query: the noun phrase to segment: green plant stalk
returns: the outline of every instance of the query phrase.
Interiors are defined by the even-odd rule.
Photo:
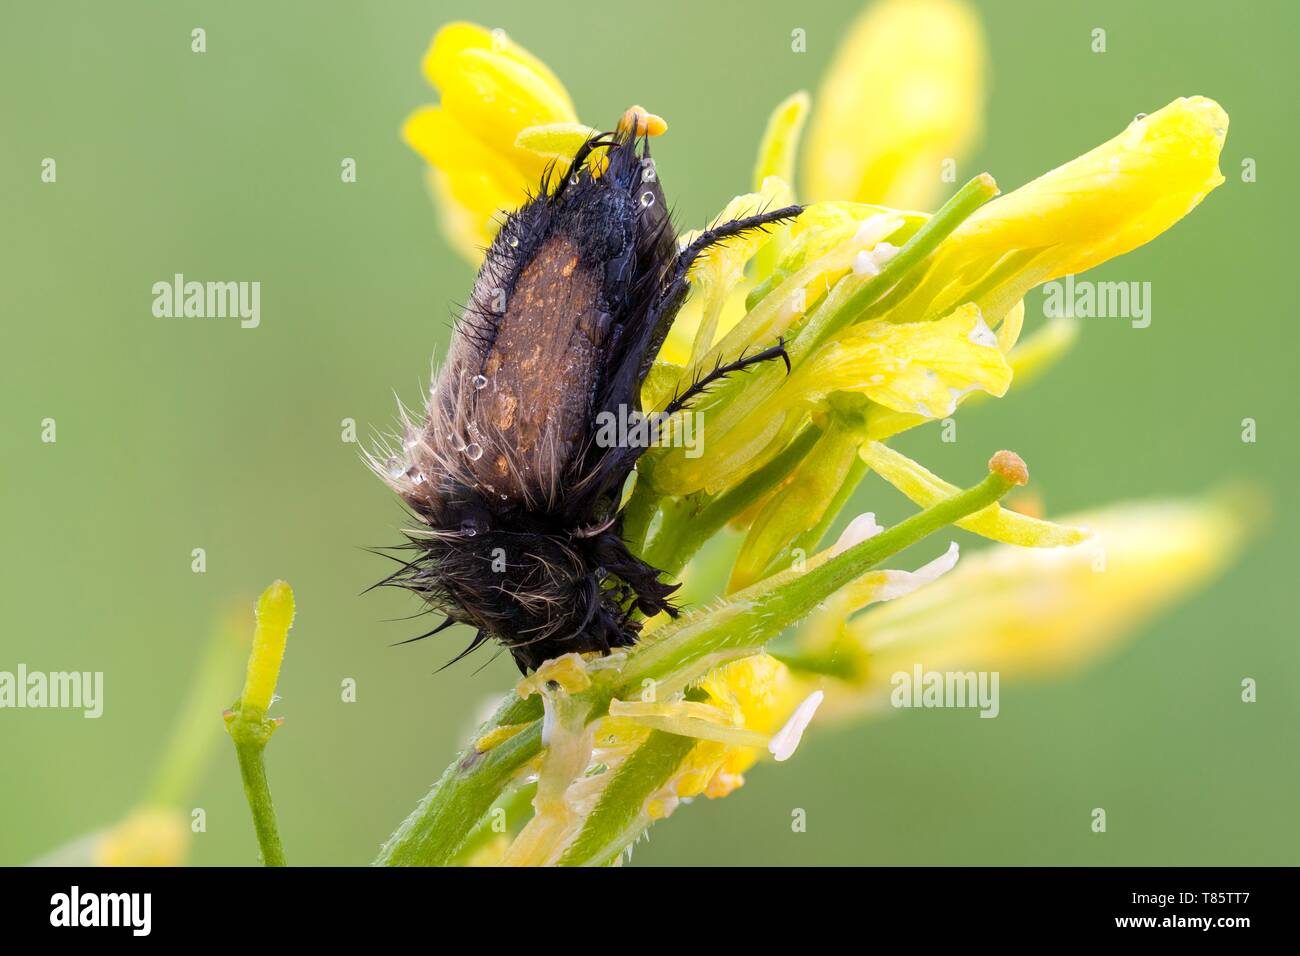
[[[522,701],[512,692],[476,738],[488,730],[529,722],[529,726],[486,752],[479,752],[472,742],[446,770],[427,795],[384,845],[373,865],[396,866],[445,866],[454,858],[480,821],[523,765],[541,752],[540,698],[536,695]]]
[[[508,789],[489,809],[456,851],[451,866],[467,865],[473,855],[502,833],[493,829],[494,817],[499,809],[504,812],[507,829],[503,832],[517,834],[521,827],[512,825],[512,821],[525,821],[533,815],[532,803],[537,791],[536,781]]]
[[[702,637],[691,634],[691,624],[649,646],[645,655],[637,655],[623,672],[624,682],[616,697],[635,691],[647,677],[672,673],[675,684],[694,671],[708,670],[755,630],[755,621],[765,619],[765,632],[777,631],[806,615],[820,601],[888,557],[933,532],[1000,499],[1013,485],[1002,475],[991,473],[983,482],[909,518],[898,525],[805,572],[789,572],[740,592],[731,599],[742,610],[730,620]],[[611,780],[600,802],[562,858],[564,865],[594,865],[611,862],[650,823],[644,812],[645,800],[665,786],[696,741],[685,737],[673,742],[661,738],[675,736],[655,731]],[[639,667],[632,664],[644,656],[661,658]]]
[[[818,317],[821,321],[811,321],[801,330],[790,351],[791,361],[796,364],[843,327],[860,319],[866,312],[927,258],[954,231],[982,205],[998,194],[998,188],[992,177],[985,173],[970,180],[924,224],[876,276],[866,279],[841,307]]]
[[[268,867],[283,867],[287,865],[280,837],[264,764],[264,750],[276,724],[259,714],[238,712],[227,723],[234,743],[246,798],[249,805],[264,865]]]
[[[630,654],[618,686],[599,685],[584,693],[591,697],[590,721],[605,715],[610,699],[640,692],[643,679],[661,680],[672,674],[675,683],[686,683],[718,663],[754,652],[780,630],[803,617],[821,600],[886,559],[938,529],[997,501],[1013,484],[1003,476],[991,473],[980,485],[954,495],[805,572],[788,572],[738,593],[720,610],[696,613],[660,629],[662,634]],[[481,819],[512,781],[517,771],[541,751],[540,701],[536,695],[523,701],[511,694],[480,732],[531,721],[528,726],[484,754],[472,745],[462,752],[382,849],[375,865],[436,866],[450,864]],[[617,843],[617,834],[580,835],[587,846],[608,847]],[[617,822],[626,819],[609,809],[600,819]]]
[[[660,629],[655,640],[644,645],[631,655],[621,674],[623,680],[616,696],[639,690],[644,680],[664,680],[670,673],[678,683],[683,674],[694,675],[715,665],[714,657],[731,657],[766,642],[770,633],[802,618],[821,601],[886,558],[942,528],[997,501],[1009,491],[1013,483],[1000,474],[990,473],[980,484],[952,496],[807,571],[787,571],[734,594],[721,609],[689,614]]]
[[[733,488],[714,499],[697,512],[666,515],[662,529],[650,544],[644,559],[653,566],[663,568],[669,575],[676,576],[705,543],[794,469],[815,445],[822,434],[820,427],[810,426],[802,431],[779,455]]]
[[[655,730],[629,758],[606,788],[580,832],[558,861],[560,866],[603,865],[613,862],[644,828],[647,821],[641,821],[647,800],[668,781],[698,742],[692,738]]]

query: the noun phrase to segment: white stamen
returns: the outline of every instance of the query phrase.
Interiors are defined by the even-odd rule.
[[[879,274],[880,269],[870,250],[863,250],[856,255],[853,265],[853,270],[856,275],[864,275],[873,277]]]
[[[869,512],[855,516],[831,548],[831,555],[835,556],[862,542],[867,540],[886,530],[876,522],[875,513]]]
[[[784,726],[774,735],[769,743],[768,749],[776,761],[780,762],[788,759],[793,755],[799,744],[803,734],[824,698],[824,691],[816,690],[800,704]]]
[[[950,571],[956,566],[960,555],[959,545],[953,541],[944,554],[922,566],[913,572],[887,572],[885,581],[872,600],[889,601],[913,592],[926,584],[931,583]]]

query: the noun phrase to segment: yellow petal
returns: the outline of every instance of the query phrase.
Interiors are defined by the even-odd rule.
[[[975,300],[992,322],[1036,285],[1062,276],[1081,272],[1145,243],[1175,224],[1224,180],[1217,166],[1228,124],[1227,114],[1212,99],[1194,97],[1178,99],[1151,115],[1135,119],[1124,132],[1086,154],[981,207],[940,246],[922,282],[890,312],[895,321],[911,321],[944,313],[960,302]]]
[[[786,230],[787,226],[775,225],[765,229],[755,229],[710,248],[707,254],[697,259],[690,273],[691,281],[703,291],[703,309],[692,347],[691,368],[703,362],[714,341],[723,309],[744,278],[745,266],[759,250],[772,241],[774,233]],[[761,191],[734,197],[715,219],[714,223],[724,223],[754,215],[765,209],[778,208],[791,202],[793,197],[788,184],[773,175],[764,180]],[[682,246],[689,244],[699,233],[689,233],[680,240]]]
[[[1059,318],[1050,320],[1026,339],[1017,343],[1024,315],[1023,301],[1012,308],[997,331],[998,346],[1005,354],[1013,375],[1012,390],[1020,390],[1035,379],[1064,355],[1077,339],[1078,323],[1073,319]],[[900,412],[879,405],[870,407],[867,417],[867,436],[872,440],[881,441],[932,420],[916,414]],[[976,404],[989,397],[988,393],[974,392],[962,399],[958,405]]]
[[[403,125],[402,134],[407,143],[445,176],[452,196],[464,207],[485,218],[508,204],[516,205],[524,199],[531,180],[526,178],[500,153],[481,140],[452,114],[440,107],[424,107],[412,114]]]
[[[182,865],[187,854],[191,836],[184,815],[177,811],[158,808],[146,808],[136,812],[104,834],[94,848],[94,865],[109,867],[173,867]]]
[[[1096,529],[1095,539],[1073,547],[1042,551],[1001,545],[964,559],[958,569],[932,585],[898,601],[872,609],[849,624],[849,633],[871,653],[877,681],[887,685],[890,673],[921,663],[927,670],[969,669],[999,670],[1004,677],[1037,676],[1073,668],[1103,652],[1157,610],[1197,587],[1226,564],[1243,538],[1243,526],[1226,501],[1195,501],[1135,504],[1072,517],[1070,521]]]
[[[515,147],[515,141],[520,131],[527,127],[563,122],[576,122],[577,118],[567,98],[559,95],[526,66],[509,57],[478,49],[469,49],[458,55],[457,69],[450,72],[441,88],[442,106],[492,148],[508,158],[525,174],[539,174],[545,165],[543,160]]]
[[[424,59],[423,70],[430,83],[437,89],[444,89],[460,67],[459,56],[469,50],[491,52],[511,60],[531,73],[538,82],[547,87],[555,98],[567,106],[568,112],[574,113],[573,104],[566,89],[555,74],[539,59],[509,38],[503,30],[490,31],[479,25],[463,21],[446,24],[436,34]]]
[[[753,175],[753,187],[756,191],[761,190],[764,182],[769,176],[775,176],[788,183],[794,182],[794,166],[796,149],[811,102],[807,92],[799,91],[778,104],[769,118],[761,144]]]
[[[962,239],[972,245],[996,246],[1001,250],[1062,246],[1054,277],[1081,272],[1154,238],[1193,209],[1206,194],[1224,181],[1217,164],[1228,126],[1228,116],[1215,101],[1202,97],[1178,99],[1154,114],[1134,120],[1123,133],[1086,154],[983,206],[958,229]]]
[[[566,165],[578,150],[596,131],[591,127],[578,123],[565,122],[526,127],[517,134],[514,144],[517,148],[531,152],[543,158],[564,160]]]
[[[460,203],[454,198],[448,178],[442,171],[432,167],[427,170],[427,181],[443,231],[452,247],[468,262],[475,265],[482,259],[495,234],[498,221],[490,213],[487,217]]]
[[[944,186],[943,162],[962,158],[979,133],[984,101],[984,41],[978,19],[967,4],[953,0],[886,0],[872,5],[854,22],[838,49],[816,97],[804,157],[806,192],[811,199],[851,199],[907,209],[931,208]]]
[[[762,285],[750,291],[744,303],[750,310],[728,330],[722,322],[718,323],[727,334],[701,359],[700,365],[739,354],[746,349],[768,347],[826,298],[839,278],[847,274],[860,254],[886,248],[886,238],[902,242],[901,233],[913,223],[903,216],[876,207],[847,203],[820,203],[809,206],[789,228],[788,237],[771,271],[764,276]]]
[[[931,418],[943,418],[953,413],[960,398],[975,388],[1000,396],[1009,388],[1012,373],[993,335],[975,306],[965,305],[940,321],[899,325],[879,320],[858,324],[820,350],[799,368],[788,387],[809,401],[838,390],[861,393],[882,406]]]
[[[773,563],[781,559],[798,539],[834,516],[843,493],[852,491],[844,488],[850,477],[858,449],[864,439],[861,423],[845,423],[835,416],[812,449],[797,468],[792,480],[781,495],[772,498],[754,520],[734,564],[728,588],[729,593],[741,590],[764,577]],[[809,550],[818,543],[812,541]]]
[[[433,190],[444,228],[454,246],[474,264],[481,260],[481,251],[495,233],[501,213],[518,207],[537,186],[546,167],[573,137],[562,138],[559,127],[571,132],[578,123],[571,99],[552,72],[533,55],[508,39],[502,31],[489,31],[472,23],[451,23],[437,33],[425,58],[423,68],[431,83],[442,92],[442,103],[416,111],[403,125],[403,137],[434,168]],[[523,145],[516,144],[527,130]]]
[[[1088,539],[1090,533],[1083,529],[1058,525],[1002,508],[996,503],[957,522],[957,526],[990,539],[1026,547],[1042,548],[1076,544]],[[883,478],[918,505],[929,508],[961,490],[942,480],[920,465],[881,443],[872,441],[862,447],[861,454],[864,461]]]

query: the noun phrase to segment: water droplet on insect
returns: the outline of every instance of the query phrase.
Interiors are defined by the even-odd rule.
[[[655,201],[655,196],[649,191],[641,193],[640,202],[643,207],[649,207],[653,205]]]
[[[395,456],[391,456],[385,461],[386,472],[389,478],[396,480],[401,477],[407,470],[408,466],[405,461]]]
[[[1135,121],[1139,122],[1147,118],[1148,114],[1144,113],[1138,113],[1135,117]]]
[[[477,535],[478,531],[478,523],[474,518],[464,519],[461,525],[461,534],[467,537],[473,537]]]
[[[472,384],[476,390],[482,390],[488,383],[488,379],[484,376],[480,374],[475,376],[472,380]]]
[[[512,248],[517,248],[519,245],[519,239],[514,236],[510,236],[507,240],[508,245]]]
[[[657,172],[653,160],[645,160],[643,164],[642,177],[642,182],[654,182],[657,178]]]
[[[425,474],[422,472],[416,472],[413,477],[413,483],[417,485],[423,484],[427,480]]]
[[[482,456],[483,450],[479,444],[471,442],[464,449],[464,453],[470,460],[475,461],[479,460]]]

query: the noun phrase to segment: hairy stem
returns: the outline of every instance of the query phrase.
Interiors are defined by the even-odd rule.
[[[803,572],[791,571],[765,580],[733,596],[721,608],[693,613],[662,627],[629,655],[615,682],[597,684],[585,693],[590,705],[588,721],[607,714],[610,699],[640,692],[644,680],[663,681],[669,689],[685,685],[718,663],[754,652],[787,626],[799,620],[823,600],[882,561],[937,530],[998,501],[1018,480],[998,467],[975,487],[952,495],[895,526]],[[517,771],[541,751],[540,703],[536,695],[522,701],[512,694],[479,734],[526,723],[519,731],[484,752],[469,746],[446,771],[427,796],[388,841],[375,862],[379,865],[445,865],[451,862],[486,813],[516,777]],[[595,814],[587,820],[563,860],[568,863],[605,862],[617,855],[646,824],[643,802],[669,779],[684,755],[672,756],[695,745],[690,738],[666,742],[655,732],[656,747],[641,760],[630,760],[614,777]]]
[[[261,725],[272,723],[268,721],[247,721],[237,717],[231,725],[231,735],[234,740],[243,786],[253,819],[254,826],[264,865],[270,867],[282,867],[287,865],[280,837],[264,764],[263,756],[270,729]]]

